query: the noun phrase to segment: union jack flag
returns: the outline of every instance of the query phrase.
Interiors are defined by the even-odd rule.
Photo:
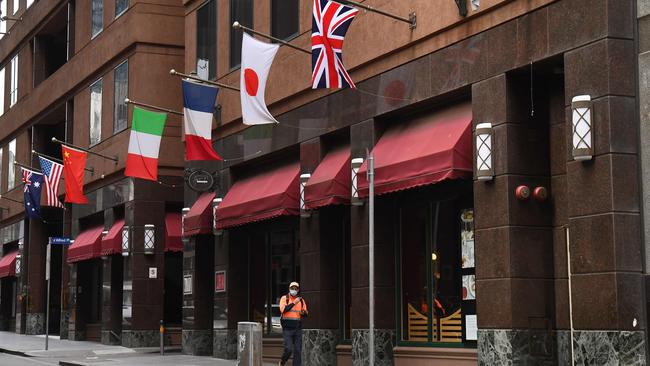
[[[64,207],[58,198],[59,184],[63,169],[63,165],[39,156],[39,160],[41,169],[45,176],[46,196],[46,206]]]
[[[328,0],[314,0],[312,30],[312,88],[355,88],[355,84],[347,73],[342,61],[342,54],[343,42],[347,31],[353,19],[358,13],[357,9]]]

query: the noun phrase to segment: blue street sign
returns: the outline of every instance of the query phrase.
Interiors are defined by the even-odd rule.
[[[60,245],[67,245],[71,244],[71,239],[67,237],[49,237],[49,244]]]

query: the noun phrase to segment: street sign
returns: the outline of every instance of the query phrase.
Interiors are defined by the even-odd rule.
[[[67,245],[71,244],[71,239],[67,237],[49,237],[49,244],[60,245]]]

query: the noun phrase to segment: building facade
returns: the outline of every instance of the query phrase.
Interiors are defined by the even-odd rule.
[[[367,365],[370,351],[375,353],[375,364],[416,365],[435,361],[445,364],[569,364],[572,354],[577,364],[603,364],[612,359],[625,365],[646,363],[644,254],[638,123],[637,46],[643,44],[635,1],[370,1],[365,4],[405,17],[415,12],[418,27],[363,10],[354,20],[345,39],[344,59],[357,90],[310,90],[310,59],[297,50],[281,45],[268,78],[266,100],[279,125],[242,126],[238,93],[223,89],[218,98],[214,147],[228,160],[218,164],[188,167],[220,172],[216,192],[199,197],[209,225],[209,201],[216,198],[216,227],[189,232],[186,220],[185,275],[195,287],[184,295],[184,351],[233,359],[237,321],[258,321],[264,324],[264,358],[277,361],[281,351],[276,305],[290,281],[299,280],[311,314],[305,322],[304,356],[309,364]],[[239,32],[230,27],[234,21],[309,50],[312,1],[248,1],[185,1],[185,71],[205,72],[212,80],[239,86]],[[376,169],[375,246],[375,350],[368,350],[369,245],[366,158],[373,151]],[[195,193],[186,190],[186,206],[192,210],[192,226],[196,222]],[[362,161],[355,180],[354,175],[355,159]],[[214,263],[204,259],[214,253]]]
[[[123,98],[179,111],[182,107],[180,80],[168,74],[171,68],[233,86],[240,86],[241,31],[231,28],[233,21],[310,50],[312,4],[310,0],[258,0],[56,1],[0,0],[0,11],[11,18],[0,25],[0,101],[0,189],[1,193],[0,328],[21,333],[44,333],[46,302],[45,260],[48,237],[63,236],[75,239],[71,247],[52,246],[50,330],[66,338],[137,347],[156,345],[161,320],[169,331],[168,343],[182,345],[184,353],[234,359],[237,351],[237,322],[252,321],[263,323],[264,359],[277,362],[283,348],[277,303],[291,281],[299,281],[311,314],[304,322],[303,358],[308,365],[368,365],[371,352],[377,365],[459,364],[571,364],[645,364],[647,359],[646,272],[648,233],[648,64],[648,0],[537,0],[405,1],[365,0],[364,4],[407,18],[414,13],[417,26],[362,10],[348,30],[343,55],[356,89],[311,89],[310,56],[281,45],[268,78],[266,102],[279,125],[243,126],[238,92],[221,89],[214,112],[213,144],[223,162],[183,162],[182,119],[169,114],[159,160],[159,183],[123,177],[132,109]],[[109,157],[89,155],[84,187],[90,204],[43,209],[43,220],[24,219],[19,165],[38,167],[38,153],[61,159],[60,147],[52,137]],[[374,211],[369,210],[368,152],[374,159]],[[369,286],[374,292],[374,349],[369,349]],[[371,239],[375,258],[373,282],[368,276]],[[374,238],[369,235],[370,214],[374,214]],[[200,187],[197,175],[214,183]]]
[[[0,9],[9,19],[3,23],[0,44],[0,75],[2,140],[3,253],[8,264],[2,283],[2,329],[31,334],[43,334],[45,330],[47,283],[45,279],[47,238],[64,236],[75,240],[71,246],[52,246],[49,329],[63,338],[92,340],[135,347],[157,344],[160,320],[177,329],[176,343],[180,343],[181,273],[180,211],[182,207],[182,161],[181,118],[170,114],[162,139],[159,182],[150,182],[124,177],[132,109],[124,98],[180,109],[180,81],[169,74],[169,69],[183,67],[183,10],[180,3],[173,1],[48,1],[2,0]],[[65,209],[43,206],[42,220],[24,219],[20,165],[40,170],[39,155],[61,160],[61,145],[53,142],[52,137],[102,155],[89,154],[84,177],[84,189],[89,201],[87,205],[65,204]],[[61,200],[66,188],[61,184]]]

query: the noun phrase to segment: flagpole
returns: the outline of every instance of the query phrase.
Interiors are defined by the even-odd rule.
[[[191,75],[186,74],[179,72],[174,69],[170,69],[170,74],[197,81],[217,86],[223,88],[239,92],[240,90],[239,88],[225,84],[209,80],[202,79],[198,77]]]
[[[25,202],[17,200],[7,197],[3,195],[0,195],[0,199],[6,199],[6,200],[21,204],[25,204],[23,203]]]
[[[417,20],[415,12],[410,13],[408,18],[403,17],[386,12],[379,9],[374,8],[370,6],[353,1],[347,0],[346,4],[366,10],[372,12],[398,20],[409,24],[409,28],[412,30],[416,28],[417,24]]]
[[[184,113],[165,108],[159,107],[152,105],[144,103],[134,101],[128,98],[125,98],[124,102],[127,104],[131,104],[147,108],[165,112],[168,113],[182,116],[185,114]]]
[[[51,141],[66,146],[89,153],[90,154],[98,156],[108,160],[114,161],[116,165],[118,162],[118,160],[117,156],[112,157],[102,154],[95,152],[91,150],[74,145],[70,143],[58,140],[56,137],[52,137]]]
[[[307,54],[311,55],[312,52],[299,47],[292,44],[286,41],[258,31],[242,25],[237,21],[232,24],[233,29],[241,29],[260,36],[274,41],[280,43],[289,47]]]
[[[35,150],[31,150],[33,151],[31,152],[42,157],[46,158],[55,162],[63,164],[62,163],[64,162],[62,160],[45,154],[39,152]],[[84,171],[85,170],[89,172],[94,173],[94,169],[93,167],[89,168],[84,167]]]

